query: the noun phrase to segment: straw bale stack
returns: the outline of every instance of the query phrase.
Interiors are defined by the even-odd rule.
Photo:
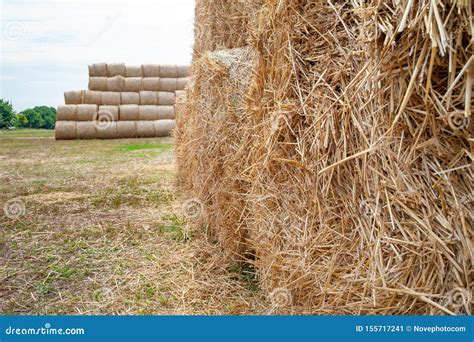
[[[257,65],[248,72],[252,78],[249,85],[229,83],[229,75],[243,62],[216,62],[209,54],[197,59],[201,51],[223,46],[217,32],[207,38],[197,37],[192,79],[189,85],[186,112],[177,107],[177,157],[184,186],[205,204],[209,223],[226,248],[255,265],[262,287],[270,292],[282,287],[291,294],[292,312],[342,314],[472,314],[473,219],[472,114],[472,31],[470,2],[460,1],[440,3],[433,1],[388,1],[363,4],[339,1],[325,2],[284,0],[267,2],[257,13],[246,36],[257,53]],[[197,26],[222,19],[201,17],[215,1],[198,1]],[[466,299],[458,303],[452,301],[455,294]]]
[[[76,122],[74,121],[58,121],[56,122],[55,133],[55,139],[58,140],[72,140],[77,138],[76,126]]]

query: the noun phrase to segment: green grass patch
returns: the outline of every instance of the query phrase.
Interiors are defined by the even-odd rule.
[[[172,149],[172,145],[170,144],[156,143],[138,143],[136,144],[126,144],[118,146],[114,149],[114,152],[130,152],[144,150],[148,150],[152,149],[155,150],[159,150],[162,152],[168,151]]]

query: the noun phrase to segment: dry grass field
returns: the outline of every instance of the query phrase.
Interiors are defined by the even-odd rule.
[[[0,310],[1,314],[40,315],[73,314],[129,314],[133,315],[166,314],[265,314],[272,305],[259,289],[253,276],[242,266],[222,262],[223,252],[207,235],[205,227],[185,234],[186,221],[182,214],[178,199],[172,138],[95,141],[54,141],[53,131],[29,130],[0,133],[0,228]],[[4,204],[14,199],[25,206],[19,217],[8,217],[3,210]]]

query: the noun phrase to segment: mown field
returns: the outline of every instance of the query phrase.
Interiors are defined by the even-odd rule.
[[[179,204],[172,138],[164,138],[99,141],[54,141],[54,132],[39,130],[0,132],[0,313],[25,315],[38,314],[128,314],[136,315],[185,314],[258,314],[267,313],[271,305],[259,289],[254,278],[240,265],[223,262],[223,251],[207,235],[205,227],[187,232],[187,225]],[[14,215],[3,210],[7,202],[21,207]]]

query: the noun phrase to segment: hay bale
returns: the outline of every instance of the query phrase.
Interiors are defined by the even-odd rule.
[[[125,78],[124,83],[124,90],[127,92],[138,92],[144,90],[143,87],[142,83],[143,79],[140,77],[133,77],[131,78]]]
[[[472,208],[474,171],[469,151],[472,134],[449,126],[448,114],[458,112],[471,113],[470,77],[461,77],[471,62],[470,9],[462,2],[411,1],[355,2],[312,2],[283,0],[266,2],[254,24],[242,36],[251,37],[258,54],[257,66],[248,71],[250,85],[245,86],[232,74],[239,69],[229,58],[216,62],[207,56],[195,60],[186,111],[178,113],[177,146],[182,181],[205,205],[210,227],[219,235],[234,237],[256,268],[262,288],[271,293],[275,288],[285,288],[291,295],[293,305],[283,311],[325,314],[472,314],[472,302],[466,299],[463,305],[455,305],[449,300],[454,290],[468,298],[472,292]],[[217,15],[205,18],[208,2],[199,0],[195,25],[211,35],[208,41],[197,39],[195,50],[216,44],[212,23]],[[219,239],[232,250],[232,239]]]
[[[159,91],[160,89],[160,78],[158,77],[146,77],[148,78],[143,78],[142,83],[142,89],[139,90],[150,91]]]
[[[89,90],[100,91],[107,91],[107,78],[105,77],[90,77],[89,79],[88,88]]]
[[[124,75],[128,78],[143,77],[142,67],[140,66],[126,66],[126,75]]]
[[[93,64],[88,66],[89,72],[89,77],[106,77],[107,75],[107,64],[103,63],[96,63],[98,64]]]
[[[83,102],[83,91],[81,90],[79,91],[68,91],[64,93],[65,104],[70,105],[75,105],[82,104]]]
[[[177,90],[175,93],[176,98],[175,100],[176,104],[181,98],[181,100],[186,98],[187,92],[186,90]]]
[[[102,104],[102,94],[104,93],[97,91],[85,90],[83,93],[83,103],[86,104],[94,104],[98,105]]]
[[[102,122],[117,121],[119,120],[119,106],[115,106],[103,105],[104,106],[99,106],[98,111],[98,118],[97,116],[98,121]]]
[[[159,103],[159,93],[154,91],[140,91],[140,105],[158,105]]]
[[[143,77],[147,78],[148,77],[160,77],[160,65],[148,64],[142,66],[142,71]]]
[[[178,78],[178,69],[177,65],[161,65],[160,68],[160,73],[159,77],[162,78]]]
[[[155,130],[154,121],[136,121],[137,127],[137,137],[140,138],[146,138],[155,137]]]
[[[138,120],[143,121],[151,121],[158,120],[159,110],[159,106],[155,105],[143,105],[139,107],[139,116]]]
[[[107,77],[124,76],[125,78],[126,74],[126,69],[125,64],[121,63],[116,63],[118,64],[107,64]]]
[[[121,104],[125,104],[123,105],[130,104],[140,104],[140,96],[139,92],[122,92],[121,95]]]
[[[101,104],[104,105],[115,105],[117,106],[121,104],[121,94],[117,92],[103,92],[102,95],[102,99]]]
[[[92,140],[97,138],[97,131],[96,126],[94,122],[77,122],[76,128],[77,132],[77,136],[79,139],[88,140]]]
[[[179,66],[177,67],[178,71],[178,77],[181,78],[186,78],[190,76],[191,75],[190,70],[190,66]]]
[[[55,139],[58,140],[70,140],[77,139],[76,126],[76,122],[74,121],[57,121],[55,127]]]
[[[57,110],[56,119],[58,121],[76,121],[77,105],[60,105]]]
[[[116,77],[111,77],[107,78],[106,82],[107,84],[107,91],[120,92],[124,90],[125,90],[125,78],[122,76],[114,76]]]
[[[173,106],[158,106],[158,119],[156,120],[173,120],[174,122],[175,116],[175,107]]]
[[[97,138],[100,139],[115,139],[118,137],[117,130],[117,122],[108,122],[104,124],[96,124],[97,130]]]
[[[175,120],[156,120],[158,121],[154,121],[155,135],[157,137],[163,137],[168,136],[172,134],[172,132],[176,126],[176,124]]]
[[[157,94],[158,98],[157,105],[166,106],[174,106],[176,96],[174,92],[160,92]]]
[[[134,121],[139,119],[139,106],[137,105],[120,105],[119,109],[120,115],[119,114],[120,121]]]
[[[117,123],[117,138],[136,138],[137,136],[137,126],[136,121],[120,121],[118,122]]]
[[[176,90],[183,90],[185,89],[187,85],[190,80],[190,78],[189,77],[185,77],[183,78],[178,78],[177,81],[177,85]]]
[[[159,91],[170,92],[174,92],[176,91],[178,86],[177,83],[178,83],[177,78],[160,78],[159,81],[159,85],[158,89]]]
[[[79,121],[92,121],[96,119],[97,118],[98,110],[98,106],[93,104],[84,104],[82,105],[78,105],[77,107],[76,120]]]

